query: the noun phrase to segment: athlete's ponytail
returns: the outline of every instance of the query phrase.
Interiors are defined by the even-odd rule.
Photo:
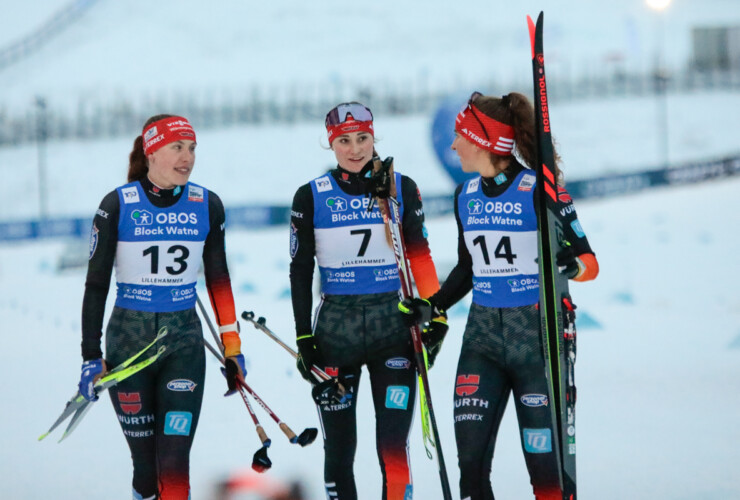
[[[133,148],[129,156],[128,182],[133,182],[143,179],[148,174],[148,161],[143,149],[143,138],[140,134],[134,141]],[[162,119],[174,116],[170,114],[159,114],[149,118],[144,125],[143,129],[144,129],[151,124]]]
[[[486,115],[502,123],[513,126],[515,145],[518,156],[531,168],[535,168],[537,155],[536,153],[534,109],[527,97],[520,93],[512,92],[500,98],[489,96],[479,96],[474,102],[476,107]],[[559,155],[554,150],[556,177],[560,183],[562,179],[558,165],[560,161]],[[492,163],[502,157],[492,154]]]

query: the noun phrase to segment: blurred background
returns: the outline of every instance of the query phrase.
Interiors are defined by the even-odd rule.
[[[0,295],[0,322],[6,343],[0,358],[0,377],[7,400],[0,419],[7,441],[0,451],[0,473],[9,498],[129,498],[131,472],[127,449],[108,402],[99,403],[72,437],[60,445],[34,440],[57,416],[78,380],[80,317],[91,218],[104,195],[125,181],[129,150],[147,117],[161,112],[187,116],[198,132],[198,157],[192,180],[218,193],[227,207],[227,249],[238,311],[255,309],[289,343],[294,338],[288,281],[288,211],[295,189],[335,165],[322,122],[326,112],[340,101],[360,100],[374,111],[378,152],[396,157],[396,169],[414,178],[423,194],[432,250],[441,279],[456,262],[452,194],[461,174],[449,147],[455,115],[473,90],[498,96],[514,90],[532,96],[531,53],[525,16],[545,12],[544,41],[552,124],[568,187],[603,271],[597,282],[573,286],[579,308],[579,480],[584,498],[740,499],[737,479],[740,402],[740,307],[737,228],[740,151],[735,122],[740,112],[740,3],[736,0],[563,0],[556,2],[475,0],[371,3],[226,0],[208,5],[195,0],[34,0],[33,6],[0,0]],[[210,364],[204,409],[192,456],[193,499],[322,499],[321,439],[305,450],[278,441],[280,432],[263,417],[273,435],[273,469],[260,477],[247,468],[258,442],[240,401],[224,400],[216,364]],[[298,431],[319,425],[308,391],[287,355],[251,328],[242,324],[254,388]],[[451,413],[452,379],[470,297],[452,311],[451,334],[431,376],[452,491],[458,478]],[[531,497],[513,415],[506,414],[494,462],[493,489],[502,499]],[[363,499],[381,497],[370,401],[360,398],[360,444],[355,469]],[[440,497],[435,464],[426,459],[417,423],[411,439],[416,499]]]

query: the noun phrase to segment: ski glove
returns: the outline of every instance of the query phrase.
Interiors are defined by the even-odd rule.
[[[314,337],[312,334],[297,337],[296,341],[298,349],[298,354],[296,362],[297,368],[304,379],[312,384],[316,384],[316,380],[312,374],[311,367],[315,365],[319,367],[324,367],[323,359]]]
[[[379,157],[374,157],[362,170],[366,170],[364,174],[367,180],[366,191],[371,197],[386,198],[390,197],[391,185],[391,176],[390,171],[393,165],[393,157],[388,157],[381,161],[382,166],[378,172],[373,171],[374,161],[379,160]]]
[[[333,377],[315,385],[312,389],[312,397],[317,405],[326,405],[343,404],[349,402],[352,398],[352,389],[345,380],[337,377]]]
[[[221,370],[226,379],[227,383],[228,389],[224,396],[229,396],[236,393],[239,389],[238,379],[241,375],[242,379],[247,376],[247,371],[243,354],[238,354],[238,355],[225,358],[225,366],[221,368]]]
[[[571,245],[561,249],[556,255],[556,264],[558,267],[561,274],[565,275],[568,279],[572,279],[578,276],[581,271],[581,265]]]
[[[94,387],[96,381],[105,370],[105,364],[102,358],[82,362],[80,380],[78,386],[80,394],[88,401],[93,402],[98,400],[98,397]]]
[[[398,309],[401,313],[404,324],[409,328],[416,324],[422,325],[431,321],[436,308],[428,299],[415,298],[413,299],[405,299],[398,304]]]
[[[434,361],[441,348],[442,343],[448,330],[447,317],[446,312],[440,309],[430,300],[418,298],[402,300],[398,305],[399,310],[402,314],[404,322],[408,327],[418,324],[422,325],[422,340],[427,350],[429,365],[430,369]]]
[[[444,339],[448,331],[447,316],[444,311],[440,311],[441,315],[428,322],[422,332],[422,340],[427,350],[427,354],[429,369],[433,366],[435,360],[441,348]]]

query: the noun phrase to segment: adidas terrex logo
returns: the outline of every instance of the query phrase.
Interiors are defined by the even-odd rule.
[[[466,128],[463,128],[462,131],[463,132],[474,141],[481,145],[483,148],[487,148],[491,147],[492,143],[489,141],[483,139],[478,136]]]

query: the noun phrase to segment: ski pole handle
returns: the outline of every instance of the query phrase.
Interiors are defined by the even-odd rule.
[[[297,359],[298,355],[296,351],[294,350],[284,342],[266,326],[266,320],[264,317],[260,317],[256,320],[254,319],[255,315],[253,311],[243,311],[242,316],[243,319],[252,323],[256,329],[260,330],[267,335],[292,355],[294,359]],[[316,376],[319,381],[325,381],[331,378],[328,374],[313,364],[311,368],[312,373]]]

